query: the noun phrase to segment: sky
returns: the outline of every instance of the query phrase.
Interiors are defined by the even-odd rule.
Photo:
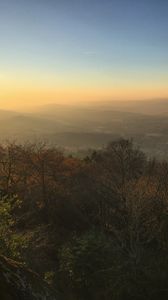
[[[0,0],[0,108],[13,108],[50,103],[80,103],[85,101],[130,100],[135,100],[159,98],[168,98],[168,0],[62,0]]]

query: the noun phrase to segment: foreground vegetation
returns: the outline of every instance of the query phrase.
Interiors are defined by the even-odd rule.
[[[105,148],[100,151],[96,151],[84,159],[65,156],[59,149],[49,148],[43,144],[30,144],[24,145],[9,144],[5,146],[0,146],[0,253],[20,261],[37,272],[50,284],[64,295],[65,299],[74,300],[113,300],[168,299],[168,162],[162,162],[148,158],[128,140],[119,140],[111,143]]]

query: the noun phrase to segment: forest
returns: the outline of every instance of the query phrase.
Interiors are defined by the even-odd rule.
[[[59,291],[63,299],[70,300],[140,300],[168,299],[168,161],[146,156],[131,140],[119,139],[110,143],[102,149],[93,151],[87,156],[83,158],[66,154],[58,148],[49,146],[43,142],[22,144],[12,143],[1,144],[0,149],[0,254],[22,263],[39,274],[52,288]]]

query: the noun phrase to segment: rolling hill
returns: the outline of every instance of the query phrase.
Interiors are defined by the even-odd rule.
[[[84,149],[96,147],[101,147],[113,139],[119,137],[132,138],[148,153],[163,156],[167,155],[168,145],[168,118],[166,112],[166,107],[168,110],[168,101],[154,101],[152,105],[150,101],[136,104],[125,103],[125,107],[115,103],[110,104],[104,103],[95,106],[91,105],[79,106],[71,105],[49,105],[36,108],[36,110],[29,112],[18,113],[18,112],[0,110],[0,140],[11,139],[20,141],[44,139],[55,145],[63,146],[68,149]],[[149,106],[152,112],[148,114]],[[126,107],[131,110],[126,112]],[[138,113],[139,110],[144,112]],[[136,110],[134,109],[136,105]]]

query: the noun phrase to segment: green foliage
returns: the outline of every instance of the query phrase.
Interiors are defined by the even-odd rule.
[[[21,250],[25,248],[27,244],[27,243],[24,236],[22,236],[22,237],[15,233],[14,228],[15,222],[15,218],[13,214],[13,210],[20,207],[21,201],[15,196],[11,197],[13,198],[8,198],[7,196],[3,197],[0,201],[0,253],[12,257],[12,258],[21,259]]]
[[[44,278],[47,283],[51,285],[53,285],[54,281],[55,273],[53,271],[49,271],[44,274]]]
[[[138,263],[124,251],[117,249],[113,240],[109,236],[93,231],[79,237],[73,238],[73,240],[62,248],[60,254],[60,278],[62,282],[62,288],[66,288],[67,293],[74,295],[74,299],[80,299],[85,300],[89,299],[106,300],[140,300],[167,299],[168,269],[168,261],[167,257],[159,257],[160,251],[155,252],[152,249],[144,251],[140,261]],[[153,261],[156,255],[157,260]]]
[[[8,201],[5,197],[0,200],[0,252],[2,253],[6,253],[6,251],[8,248],[8,246],[11,234],[11,226],[13,225],[13,221],[11,213],[12,207],[11,208],[11,203],[12,202]]]
[[[107,296],[112,278],[111,276],[113,272],[112,271],[116,264],[116,259],[112,245],[110,239],[106,237],[103,233],[99,233],[95,231],[92,231],[80,237],[73,238],[70,244],[64,246],[61,250],[60,257],[60,271],[61,277],[63,282],[67,282],[69,285],[69,289],[75,293],[77,298],[78,297],[81,299],[103,299]]]

